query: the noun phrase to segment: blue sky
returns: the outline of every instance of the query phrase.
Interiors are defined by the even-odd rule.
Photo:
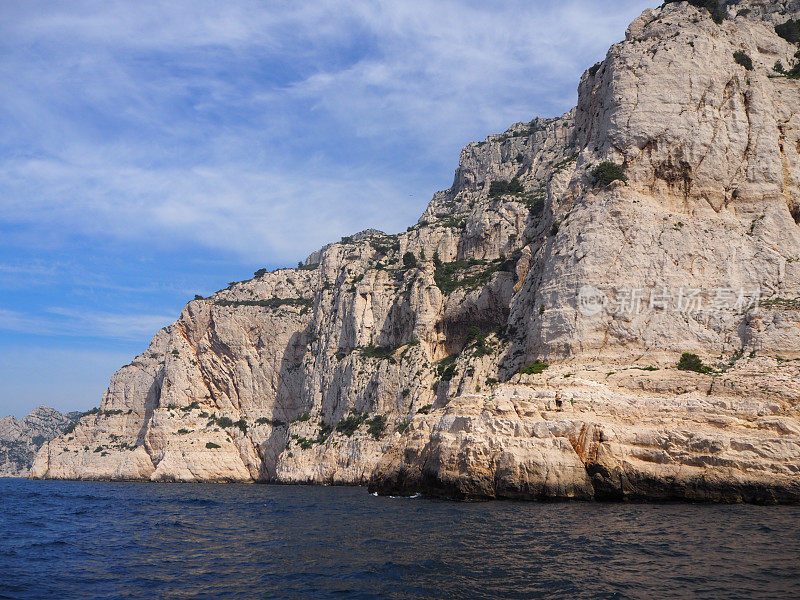
[[[355,1],[259,2],[247,0],[85,1],[0,0],[0,267],[0,413],[22,415],[41,403],[69,411],[97,406],[111,374],[145,348],[154,331],[174,320],[195,292],[206,295],[261,268],[293,265],[322,244],[371,226],[397,233],[416,220],[435,190],[449,187],[461,147],[518,121],[561,114],[575,105],[577,81],[583,70],[603,57],[609,45],[623,38],[626,25],[655,0],[467,1]]]

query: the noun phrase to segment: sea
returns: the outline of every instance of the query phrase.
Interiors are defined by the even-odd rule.
[[[800,599],[800,507],[696,504],[564,502],[542,503],[501,501],[464,503],[421,498],[375,497],[363,488],[309,486],[52,482],[0,479],[0,599],[31,600],[194,599],[495,599]]]

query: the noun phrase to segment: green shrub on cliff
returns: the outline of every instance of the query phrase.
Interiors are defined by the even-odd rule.
[[[800,43],[800,20],[793,20],[791,19],[786,22],[775,26],[775,33],[787,41],[796,44]]]
[[[776,62],[772,70],[781,75],[790,79],[800,79],[800,62],[794,65],[791,69],[787,71],[784,67],[780,60]],[[796,58],[800,54],[799,50],[796,54]]]
[[[618,180],[626,182],[627,178],[624,173],[625,167],[609,161],[604,161],[594,167],[591,172],[599,184],[604,186],[609,184],[614,181]]]
[[[703,364],[702,360],[695,353],[683,353],[677,365],[678,370],[691,371],[705,374],[709,374],[713,372],[713,368]]]
[[[371,419],[367,420],[368,432],[375,440],[380,439],[386,427],[387,420],[384,415],[374,415]]]
[[[752,71],[754,68],[752,60],[747,53],[742,50],[737,50],[733,55],[735,62],[740,65],[744,67],[747,71]]]
[[[345,435],[350,438],[366,419],[366,415],[357,411],[353,411],[350,415],[340,420],[336,427],[336,431]]]
[[[315,443],[320,444],[324,444],[328,439],[333,431],[333,426],[328,424],[322,423],[319,430]]]
[[[537,359],[525,367],[520,370],[520,373],[525,374],[540,374],[549,367],[549,365]]]
[[[217,449],[221,448],[221,446],[213,442],[209,442],[206,444],[206,448],[209,449]]]
[[[366,358],[382,360],[391,358],[396,349],[391,347],[377,346],[371,344],[371,345],[360,348],[361,354]]]
[[[280,308],[284,306],[295,306],[307,309],[313,307],[313,300],[300,298],[280,298],[275,297],[271,298],[256,300],[230,300],[222,299],[214,301],[214,305],[228,307],[253,306],[269,308]]]
[[[487,345],[487,338],[489,334],[484,332],[479,326],[470,326],[467,330],[465,342],[465,347],[473,343],[474,343],[474,355],[480,357],[490,353],[490,351]]]
[[[216,423],[219,427],[223,429],[233,427],[234,423],[231,418],[224,416],[216,419]]]
[[[403,263],[406,268],[413,268],[417,267],[417,259],[414,254],[410,252],[406,252],[403,256]]]
[[[489,197],[492,198],[499,197],[505,195],[519,195],[524,191],[523,186],[517,178],[514,178],[510,181],[500,180],[491,182],[489,192]]]
[[[485,342],[487,335],[488,334],[484,334],[481,328],[477,326],[470,326],[467,330],[465,341],[466,345],[474,341],[481,343]]]
[[[456,361],[457,357],[453,355],[445,358],[439,361],[436,368],[436,373],[440,376],[442,381],[451,381],[457,372]]]
[[[481,288],[487,284],[497,271],[513,271],[513,264],[509,261],[501,259],[490,261],[474,259],[468,260],[459,260],[448,263],[442,263],[436,253],[433,260],[435,268],[434,275],[434,282],[443,294],[447,295],[460,288],[465,288],[470,290]],[[473,267],[484,267],[478,271]]]

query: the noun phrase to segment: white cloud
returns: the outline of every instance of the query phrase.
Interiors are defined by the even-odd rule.
[[[130,166],[123,168],[77,162],[35,160],[6,163],[6,177],[19,182],[13,188],[5,187],[9,201],[5,213],[6,219],[62,227],[76,227],[93,236],[145,241],[152,248],[169,246],[177,241],[236,251],[244,255],[275,256],[288,260],[304,250],[308,252],[326,238],[351,232],[354,218],[382,225],[390,229],[400,229],[410,216],[399,211],[385,215],[385,208],[405,198],[404,190],[368,173],[338,173],[329,177],[319,173],[254,172],[216,167],[169,168],[156,170]],[[72,198],[68,189],[74,184],[77,172],[85,183],[78,202]],[[30,194],[32,187],[41,193]]]
[[[4,2],[6,17],[0,25],[0,88],[6,116],[0,120],[8,141],[0,143],[0,223],[30,224],[56,238],[64,231],[142,242],[156,247],[203,245],[288,264],[326,242],[369,225],[396,231],[413,222],[434,189],[448,186],[460,145],[542,112],[549,116],[571,108],[579,72],[603,54],[608,43],[621,38],[626,23],[649,3],[638,0],[567,0],[563,2],[372,2],[221,2],[177,0],[173,2]]]
[[[176,315],[122,314],[57,307],[52,307],[43,313],[35,314],[0,308],[0,330],[42,336],[95,337],[113,340],[136,341],[152,336],[154,332],[175,320]]]
[[[113,339],[137,341],[144,337],[153,335],[154,332],[174,321],[178,315],[126,314],[121,314],[95,311],[87,312],[77,309],[58,307],[49,308],[49,313],[63,319],[60,331],[67,335],[94,336]]]

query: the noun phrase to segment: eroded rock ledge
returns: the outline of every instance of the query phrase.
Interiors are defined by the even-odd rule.
[[[680,500],[724,502],[791,503],[800,501],[800,419],[795,392],[779,399],[770,394],[737,395],[730,392],[742,386],[763,389],[797,377],[797,367],[767,365],[762,361],[747,361],[736,369],[715,377],[672,370],[648,371],[636,366],[565,366],[498,387],[491,396],[460,396],[438,411],[415,419],[408,433],[381,458],[369,488],[383,494],[422,494],[467,499],[507,498],[516,499]],[[722,391],[712,393],[712,384]]]

